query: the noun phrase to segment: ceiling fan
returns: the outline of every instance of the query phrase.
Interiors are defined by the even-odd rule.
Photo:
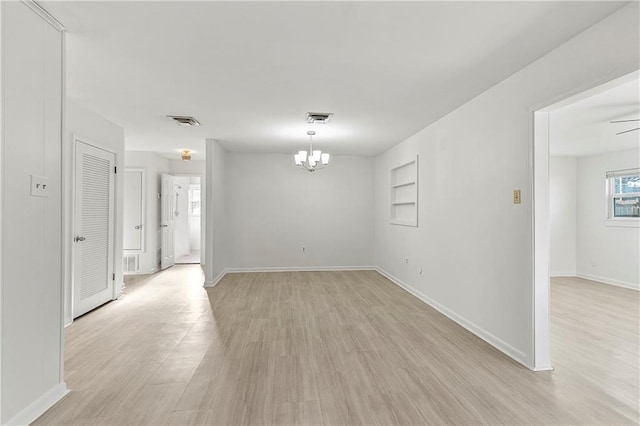
[[[618,120],[608,122],[611,124],[619,123],[636,122],[640,122],[640,119],[629,119],[627,120]],[[640,126],[635,128],[616,133],[616,135],[620,135],[622,134],[640,130]]]

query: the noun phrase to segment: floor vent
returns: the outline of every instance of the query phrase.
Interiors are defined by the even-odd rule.
[[[136,254],[133,254],[129,255],[124,255],[123,258],[123,273],[137,273],[139,270],[139,256]]]

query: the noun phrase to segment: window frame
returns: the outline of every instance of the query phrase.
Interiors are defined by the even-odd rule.
[[[190,185],[189,190],[188,199],[189,197],[189,215],[195,217],[201,217],[201,190],[200,185]],[[193,201],[193,193],[197,190],[199,194],[198,197],[198,201]],[[194,213],[194,203],[197,203],[198,207],[198,213]]]
[[[615,217],[614,214],[615,209],[614,204],[614,200],[617,198],[627,198],[640,197],[640,186],[637,191],[632,193],[626,193],[622,192],[618,193],[615,192],[615,179],[630,176],[640,176],[640,168],[630,168],[632,169],[615,170],[606,172],[605,211],[605,221],[606,225],[611,226],[636,227],[640,227],[640,216],[624,217]]]

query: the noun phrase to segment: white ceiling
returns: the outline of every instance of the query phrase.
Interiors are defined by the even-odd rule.
[[[316,126],[318,147],[334,154],[374,155],[388,149],[623,6],[624,2],[254,2],[52,2],[41,3],[67,27],[67,88],[69,97],[126,129],[126,149],[176,153],[188,147],[203,155],[205,137],[217,138],[228,150],[292,153],[307,143],[305,115],[307,111],[336,113],[330,125]],[[166,119],[167,115],[194,115],[203,125],[196,128],[182,128]]]
[[[611,124],[610,121],[633,119],[640,119],[640,81],[637,77],[631,81],[606,90],[551,112],[550,117],[550,154],[556,156],[585,156],[620,150],[640,147],[640,130],[618,135],[616,133],[640,127],[640,122],[618,123]]]

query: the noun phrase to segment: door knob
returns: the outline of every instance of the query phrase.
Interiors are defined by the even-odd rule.
[[[138,230],[142,228],[142,225],[137,225],[133,228],[137,230]]]
[[[162,224],[161,227],[168,227],[168,225],[166,224]]]
[[[75,242],[82,242],[86,240],[86,238],[82,236],[76,236],[74,239]]]

